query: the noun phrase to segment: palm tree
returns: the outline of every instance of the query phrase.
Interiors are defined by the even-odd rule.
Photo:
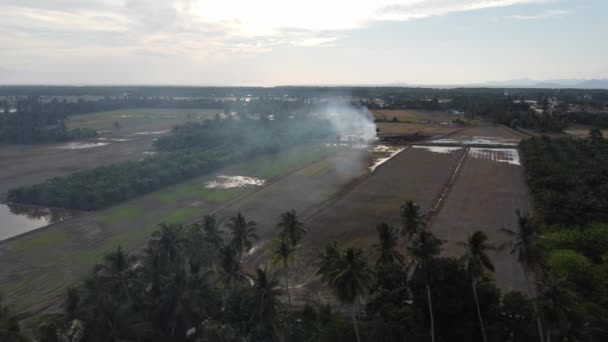
[[[546,280],[541,289],[539,298],[543,314],[549,326],[546,332],[547,342],[550,342],[552,337],[558,334],[562,335],[562,339],[567,334],[570,327],[568,320],[568,316],[576,304],[574,297],[564,279],[549,276]]]
[[[202,220],[202,230],[205,232],[207,241],[213,245],[218,250],[223,247],[223,240],[219,232],[217,221],[215,215],[205,215]]]
[[[325,251],[321,254],[320,254],[316,263],[317,270],[316,274],[321,277],[321,281],[328,283],[332,280],[332,274],[337,267],[339,260],[343,253],[343,250],[339,247],[335,241],[330,243],[325,246]]]
[[[434,319],[430,287],[430,275],[434,260],[435,257],[441,253],[441,246],[443,242],[436,237],[430,232],[424,230],[419,232],[411,242],[407,249],[411,260],[409,268],[413,267],[414,273],[420,272],[425,279],[427,296],[431,325],[431,341],[434,342],[435,338]]]
[[[256,223],[253,221],[247,221],[244,216],[240,212],[237,215],[230,218],[227,225],[232,234],[231,244],[236,252],[239,259],[242,257],[243,251],[248,252],[252,249],[252,240],[257,240],[258,238],[255,232]]]
[[[282,294],[277,281],[276,278],[269,276],[267,270],[258,268],[256,271],[256,275],[254,285],[254,300],[253,307],[256,309],[252,317],[252,321],[265,330],[264,328],[270,327],[273,332],[280,338],[278,326],[279,326],[281,317],[281,307],[279,299],[278,299]]]
[[[224,293],[233,288],[242,281],[246,279],[246,276],[241,269],[241,264],[236,251],[230,246],[224,246],[220,252],[220,264],[222,271],[218,279],[223,283],[224,290],[225,289]]]
[[[357,248],[349,248],[337,255],[332,254],[339,250],[329,247],[329,255],[322,256],[323,266],[331,266],[327,269],[324,269],[322,273],[330,286],[338,297],[341,302],[351,304],[352,306],[352,320],[357,341],[361,342],[360,339],[356,317],[356,310],[359,299],[363,295],[369,290],[373,282],[373,273],[367,262],[367,257],[361,249]],[[329,264],[324,261],[329,259]]]
[[[293,263],[295,256],[295,247],[289,242],[284,239],[280,239],[275,241],[271,250],[272,258],[272,264],[275,265],[281,262],[284,270],[285,280],[285,286],[289,305],[291,305],[291,301],[289,289],[289,284],[288,280],[289,272],[289,267],[291,263]]]
[[[174,263],[179,263],[178,259],[182,256],[182,246],[185,241],[183,234],[183,225],[169,225],[162,223],[160,225],[160,230],[153,233],[149,243],[148,252],[150,254],[156,254],[162,262],[164,266],[168,266]]]
[[[223,247],[220,251],[220,265],[222,271],[217,280],[222,283],[223,287],[222,296],[222,309],[226,308],[229,292],[242,282],[247,279],[247,277],[241,268],[240,258],[238,256],[236,251],[229,245]]]
[[[406,204],[402,205],[400,209],[400,213],[402,225],[401,234],[406,237],[411,238],[416,234],[423,230],[425,226],[424,216],[419,206],[415,202],[411,201],[407,201]]]
[[[399,265],[403,263],[403,256],[399,252],[397,248],[398,240],[397,232],[395,228],[385,223],[380,223],[376,228],[378,235],[379,243],[375,246],[378,252],[378,258],[375,265],[390,265],[397,264]]]
[[[133,266],[133,259],[128,256],[123,250],[121,246],[118,246],[116,250],[105,255],[103,261],[103,263],[95,265],[94,270],[96,276],[103,280],[108,280],[112,283],[117,283],[122,290],[124,290],[125,295],[131,300],[132,299],[129,281],[129,274]]]
[[[302,223],[297,218],[295,210],[292,209],[281,214],[280,219],[278,226],[282,229],[279,235],[281,239],[287,240],[294,246],[298,245],[303,237],[307,232]]]
[[[510,254],[517,254],[517,259],[522,265],[526,284],[529,293],[532,297],[533,293],[530,287],[529,272],[537,270],[543,263],[543,259],[541,251],[537,243],[538,237],[535,224],[534,226],[532,219],[528,214],[522,214],[518,211],[516,211],[518,219],[518,227],[517,231],[510,230],[504,227],[501,231],[512,239],[501,246],[501,249],[506,247],[510,248]],[[535,300],[532,301],[534,311],[537,318],[537,326],[540,340],[543,342],[544,338],[542,324],[537,305]]]
[[[484,342],[487,342],[487,338],[478,300],[476,285],[479,276],[486,270],[493,272],[494,270],[494,266],[491,261],[486,252],[490,250],[495,250],[495,247],[487,242],[487,235],[481,231],[476,231],[471,235],[469,236],[467,242],[460,242],[459,244],[465,248],[465,254],[461,257],[460,261],[464,263],[468,273],[471,277],[473,293],[480,325]]]

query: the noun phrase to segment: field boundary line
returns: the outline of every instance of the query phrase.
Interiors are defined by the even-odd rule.
[[[448,195],[456,180],[465,161],[469,153],[469,147],[465,147],[462,155],[454,170],[453,170],[450,178],[444,186],[439,194],[434,199],[427,215],[427,226],[430,226],[434,217],[438,214],[444,201],[443,201]]]

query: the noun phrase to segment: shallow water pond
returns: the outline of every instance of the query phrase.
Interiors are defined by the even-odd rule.
[[[80,212],[64,209],[53,209],[41,207],[14,205],[0,204],[0,240],[2,240],[22,234],[51,224],[56,223],[75,216]]]

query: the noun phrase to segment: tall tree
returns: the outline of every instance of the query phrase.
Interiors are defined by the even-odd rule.
[[[402,264],[403,260],[403,256],[399,252],[397,248],[399,237],[398,239],[397,230],[393,227],[385,223],[381,223],[376,227],[379,243],[375,246],[378,254],[376,265]]]
[[[207,241],[213,245],[219,250],[223,247],[223,240],[220,234],[219,229],[215,215],[205,215],[202,220],[201,225],[202,223],[202,230],[205,232]]]
[[[241,213],[238,213],[237,215],[230,218],[227,225],[232,235],[231,245],[236,252],[239,259],[241,259],[243,252],[249,252],[252,247],[252,242],[259,238],[255,232],[256,225],[255,221],[247,221]]]
[[[253,323],[257,326],[262,334],[267,334],[274,333],[279,340],[280,338],[279,326],[281,323],[281,304],[279,298],[282,294],[276,279],[268,274],[267,270],[258,268],[256,271],[254,286],[253,306],[254,310],[251,319]]]
[[[548,276],[541,288],[539,299],[541,306],[541,310],[547,324],[546,341],[550,342],[554,336],[560,340],[576,340],[576,337],[568,336],[571,325],[569,321],[569,315],[576,307],[574,296],[565,280],[552,276]]]
[[[295,247],[290,242],[283,239],[279,239],[274,242],[271,250],[272,258],[272,264],[275,265],[281,263],[283,268],[285,281],[285,287],[288,299],[289,306],[291,304],[291,300],[289,288],[289,269],[290,265],[294,262],[295,256]]]
[[[322,260],[328,260],[329,262],[322,261],[323,266],[330,266],[322,270],[322,275],[329,285],[334,291],[338,298],[341,302],[351,304],[352,308],[352,321],[357,341],[360,341],[358,326],[356,317],[357,305],[361,296],[368,292],[373,283],[373,272],[369,267],[365,253],[360,248],[349,248],[340,253],[334,254],[339,250],[331,247],[325,251],[330,253],[321,257]]]
[[[520,211],[516,211],[518,222],[517,230],[511,230],[503,227],[502,231],[511,239],[501,246],[501,248],[509,248],[511,254],[516,254],[518,260],[522,265],[525,279],[529,294],[532,298],[535,295],[536,291],[530,287],[529,274],[539,270],[544,261],[541,250],[538,245],[538,238],[536,226],[533,222],[531,217],[527,214],[521,214]],[[544,337],[541,318],[537,307],[536,300],[532,301],[534,312],[537,318],[537,325],[540,341],[544,342]]]
[[[494,271],[494,267],[486,251],[496,250],[494,246],[487,242],[488,239],[485,233],[481,231],[476,231],[471,235],[469,236],[467,242],[460,242],[459,244],[465,248],[465,254],[460,259],[461,262],[465,264],[467,272],[471,277],[471,281],[477,313],[481,329],[484,342],[487,342],[487,338],[484,324],[480,308],[477,292],[477,281],[480,275],[485,271]]]
[[[431,341],[435,342],[435,328],[430,285],[430,275],[432,270],[434,259],[440,254],[441,250],[442,241],[436,237],[429,231],[423,230],[416,235],[407,248],[411,261],[408,267],[413,267],[415,273],[420,272],[425,280],[431,327]]]
[[[421,209],[414,201],[408,201],[400,207],[400,214],[402,226],[401,229],[401,234],[407,238],[411,238],[425,228],[425,223],[424,216]]]
[[[281,229],[280,238],[288,241],[294,246],[298,245],[303,237],[307,232],[307,231],[304,227],[303,223],[298,220],[296,213],[296,211],[292,209],[281,214],[280,219],[278,225]]]

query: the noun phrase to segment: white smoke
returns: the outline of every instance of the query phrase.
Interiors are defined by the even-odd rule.
[[[324,106],[318,111],[318,115],[328,121],[339,140],[335,144],[349,147],[349,153],[345,153],[338,157],[332,159],[335,168],[338,172],[346,177],[351,177],[360,175],[366,172],[368,161],[370,156],[368,146],[376,140],[376,127],[372,115],[366,107],[358,107],[347,103],[333,102]]]
[[[334,102],[328,104],[322,108],[319,114],[330,122],[334,131],[339,135],[342,140],[357,140],[362,143],[368,144],[372,142],[376,139],[376,127],[372,115],[366,107],[356,107],[350,104]]]

